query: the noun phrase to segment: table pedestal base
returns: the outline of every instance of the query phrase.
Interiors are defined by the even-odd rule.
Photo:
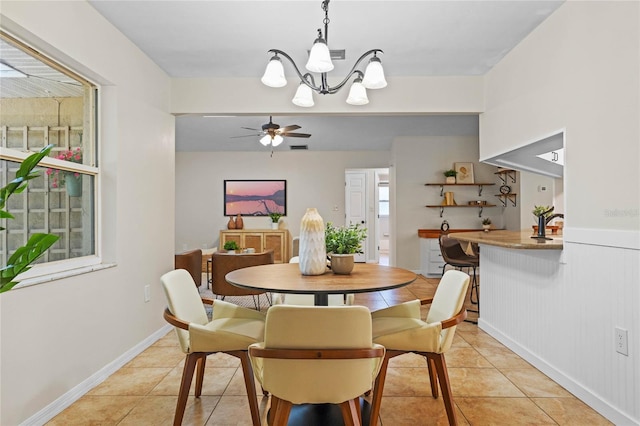
[[[344,426],[340,405],[328,404],[304,404],[302,405],[293,405],[287,425],[290,426]],[[362,425],[369,424],[370,412],[370,404],[361,397],[360,402],[362,414]]]

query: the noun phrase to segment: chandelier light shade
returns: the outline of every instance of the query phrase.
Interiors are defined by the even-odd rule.
[[[351,105],[364,105],[369,103],[367,95],[365,86],[363,84],[361,79],[357,78],[353,83],[350,89],[348,97],[346,102]]]
[[[327,83],[327,73],[334,69],[328,44],[328,27],[329,23],[328,12],[329,0],[324,0],[321,5],[325,13],[324,24],[324,37],[321,29],[318,29],[318,35],[310,51],[308,60],[304,68],[310,72],[303,74],[290,55],[281,50],[275,49],[268,50],[275,55],[270,60],[261,81],[267,86],[276,88],[285,86],[287,82],[284,73],[281,57],[285,58],[293,67],[300,80],[300,84],[292,101],[296,105],[302,107],[314,107],[313,92],[324,94],[336,94],[355,74],[355,77],[346,102],[352,105],[363,105],[368,104],[367,89],[379,89],[387,86],[381,61],[376,54],[384,52],[380,49],[373,49],[366,52],[359,57],[345,78],[338,84],[332,87]],[[365,73],[358,69],[360,63],[370,57]],[[319,85],[311,72],[319,74]]]
[[[284,138],[280,135],[275,135],[272,140],[271,142],[274,147],[275,147],[279,145],[283,142]]]
[[[304,83],[300,83],[293,99],[292,98],[292,103],[298,106],[303,107],[314,107],[313,93],[311,88]]]
[[[268,146],[271,142],[271,137],[268,133],[267,135],[263,136],[259,141],[263,146]]]
[[[267,85],[267,86],[276,88],[283,87],[288,83],[284,75],[284,69],[280,59],[277,55],[272,57],[267,66],[264,74],[261,80],[263,84]]]
[[[387,83],[385,78],[384,73],[380,59],[375,55],[370,59],[365,71],[364,77],[362,81],[363,86],[368,89],[378,89],[386,87]]]

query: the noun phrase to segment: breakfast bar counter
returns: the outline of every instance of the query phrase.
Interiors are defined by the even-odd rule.
[[[555,250],[563,250],[563,239],[561,235],[553,234],[548,234],[547,237],[552,239],[544,240],[539,240],[535,238],[530,238],[534,235],[531,230],[513,231],[497,230],[488,232],[480,231],[470,232],[450,233],[449,236],[458,240],[468,242],[494,246],[511,249]]]

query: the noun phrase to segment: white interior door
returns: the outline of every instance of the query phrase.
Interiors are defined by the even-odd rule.
[[[367,223],[367,176],[366,172],[346,172],[345,176],[346,180],[345,191],[345,221],[347,225],[359,223],[363,226],[368,228]],[[368,245],[365,241],[363,248],[364,253],[355,256],[355,262],[366,262]],[[372,234],[370,229],[368,229],[368,239]]]

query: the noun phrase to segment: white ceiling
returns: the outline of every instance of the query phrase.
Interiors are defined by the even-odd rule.
[[[387,76],[446,75],[483,75],[507,53],[562,4],[563,0],[439,1],[391,1],[335,0],[328,5],[330,22],[328,42],[330,49],[346,49],[346,61],[336,63],[331,75],[345,75],[361,53],[374,48],[384,50],[381,58]],[[320,0],[254,1],[89,0],[93,7],[115,26],[172,77],[261,77],[270,55],[266,52],[273,47],[289,53],[299,66],[303,66],[309,49],[324,18]],[[310,150],[388,150],[394,137],[404,136],[460,134],[477,134],[477,117],[453,116],[394,116],[384,117],[314,116],[312,110],[304,109],[299,116],[274,117],[274,121],[282,126],[297,124],[303,127],[297,132],[312,133],[310,139],[288,138],[277,150],[289,150],[289,145],[307,144]],[[240,127],[258,128],[268,121],[268,116],[206,118],[195,116],[176,116],[176,150],[183,151],[269,150],[258,143],[256,138],[229,138],[252,133]],[[287,77],[294,77],[294,70],[285,63]]]

